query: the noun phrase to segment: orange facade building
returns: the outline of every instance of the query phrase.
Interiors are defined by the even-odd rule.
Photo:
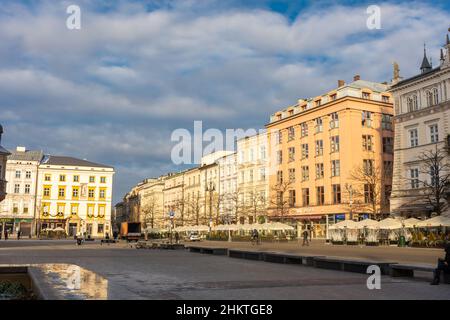
[[[388,201],[391,188],[393,137],[393,107],[391,95],[387,92],[388,85],[361,80],[357,75],[349,85],[340,80],[336,89],[318,97],[298,100],[298,103],[272,115],[267,125],[270,156],[268,172],[269,176],[269,215],[272,220],[295,220],[311,230],[313,237],[326,237],[326,225],[344,219],[359,219],[362,215],[373,217],[389,213]]]

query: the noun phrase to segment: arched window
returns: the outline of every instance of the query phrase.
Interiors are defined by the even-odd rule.
[[[427,105],[428,107],[433,105],[433,95],[431,91],[427,91],[426,93]]]
[[[437,105],[439,103],[439,99],[438,90],[439,89],[435,88],[433,90],[433,99],[434,105]]]

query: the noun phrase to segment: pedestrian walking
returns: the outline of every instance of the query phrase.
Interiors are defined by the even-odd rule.
[[[437,267],[434,271],[434,278],[432,282],[431,281],[431,285],[439,285],[440,282],[441,272],[448,273],[450,273],[450,243],[447,242],[447,243],[444,250],[446,254],[444,259],[438,259],[438,263]]]
[[[21,231],[19,230],[17,230],[17,240],[20,240],[21,235]]]
[[[308,237],[309,239],[309,233],[307,229],[305,229],[302,234],[303,234],[303,241],[302,246],[309,246],[309,242]]]
[[[6,228],[4,232],[5,240],[5,241],[8,240],[8,231]]]

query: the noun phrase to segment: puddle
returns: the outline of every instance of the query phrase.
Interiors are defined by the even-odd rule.
[[[32,265],[41,271],[44,277],[43,281],[58,291],[58,295],[63,299],[72,300],[88,299],[93,300],[104,300],[108,299],[108,280],[93,272],[72,264],[44,264],[40,265]]]

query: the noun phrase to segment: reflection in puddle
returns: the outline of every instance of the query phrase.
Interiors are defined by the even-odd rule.
[[[36,265],[44,274],[46,278],[45,280],[49,283],[61,294],[63,299],[108,299],[108,280],[95,273],[75,265],[69,264],[45,264],[43,265]]]

